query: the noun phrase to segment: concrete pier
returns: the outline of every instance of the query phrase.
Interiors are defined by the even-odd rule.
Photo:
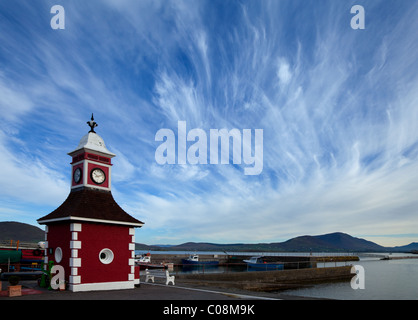
[[[265,292],[277,291],[302,287],[314,284],[337,281],[348,281],[354,276],[351,272],[351,266],[346,266],[342,267],[313,268],[273,271],[240,272],[230,273],[222,273],[212,274],[208,273],[202,274],[180,274],[176,276],[176,281],[184,283],[192,283],[201,286],[207,286],[225,288],[233,288],[252,291]]]

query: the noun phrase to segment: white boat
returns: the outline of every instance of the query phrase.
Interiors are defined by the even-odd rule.
[[[211,265],[215,266],[219,264],[219,261],[214,260],[212,261],[199,261],[199,255],[195,254],[191,254],[187,259],[182,259],[183,266],[184,265]]]
[[[190,256],[186,259],[182,259],[188,262],[197,262],[195,263],[199,262],[199,256],[196,254],[191,254],[193,255],[188,255]]]
[[[145,254],[147,255],[140,255],[135,257],[135,263],[136,265],[144,267],[148,269],[156,269],[167,268],[167,265],[163,264],[152,264],[151,261],[151,257],[150,253]]]
[[[252,257],[248,260],[242,260],[247,264],[249,268],[259,270],[283,270],[284,268],[284,263],[282,262],[266,262],[263,256],[258,256],[256,257]]]
[[[135,258],[135,262],[138,263],[151,263],[151,255],[147,254],[148,255],[144,255],[136,256]]]

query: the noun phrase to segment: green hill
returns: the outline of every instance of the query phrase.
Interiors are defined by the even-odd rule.
[[[0,222],[0,240],[2,241],[7,240],[11,240],[23,242],[31,242],[36,243],[40,241],[45,241],[45,234],[43,230],[35,226],[23,223],[16,222],[10,221],[5,222]]]

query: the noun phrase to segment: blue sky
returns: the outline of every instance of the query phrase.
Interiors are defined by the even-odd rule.
[[[66,153],[72,151],[89,128],[86,124],[93,112],[99,127],[95,130],[105,141],[109,150],[116,154],[112,171],[112,192],[117,202],[129,213],[146,224],[135,233],[137,242],[152,244],[176,244],[188,241],[235,243],[279,242],[300,235],[315,235],[339,231],[389,246],[418,241],[418,57],[418,2],[414,0],[395,1],[275,0],[240,1],[166,0],[40,1],[0,0],[0,221],[18,221],[36,225],[36,220],[58,207],[70,192],[70,158]],[[176,132],[178,121],[186,121],[188,129],[264,129],[263,172],[257,176],[244,175],[245,165],[158,165],[154,153],[161,142],[154,141],[158,129],[168,128]],[[352,5],[361,5],[365,8],[366,29],[354,30],[350,26]],[[50,25],[52,5],[62,5],[65,10],[65,30],[53,30]]]

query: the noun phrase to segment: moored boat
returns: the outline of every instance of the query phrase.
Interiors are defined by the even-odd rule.
[[[151,263],[151,257],[150,253],[145,254],[147,255],[140,255],[135,257],[135,264],[141,267],[144,267],[144,269],[162,269],[167,268],[167,265],[165,264],[159,263],[161,264],[155,264]]]
[[[269,262],[265,261],[264,257],[260,256],[256,257],[252,257],[248,260],[242,260],[247,264],[248,268],[256,270],[264,271],[279,270],[284,270],[284,263],[282,262]]]
[[[196,254],[192,254],[186,259],[182,259],[182,264],[185,265],[194,265],[217,266],[219,263],[219,261],[215,260],[206,261],[206,260],[201,261],[199,260],[199,256]]]

